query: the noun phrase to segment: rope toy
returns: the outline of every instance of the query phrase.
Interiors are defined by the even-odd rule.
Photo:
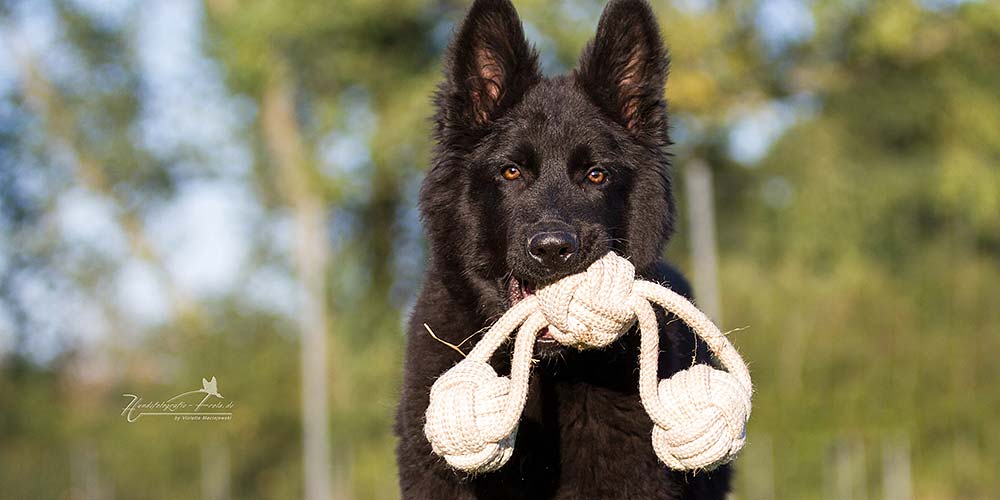
[[[424,432],[434,451],[453,467],[472,474],[490,472],[503,466],[512,454],[519,420],[526,401],[534,341],[541,329],[547,327],[557,342],[580,349],[605,347],[638,323],[640,332],[639,387],[640,400],[653,423],[652,444],[657,457],[670,468],[678,470],[709,470],[732,460],[745,444],[745,426],[750,414],[752,387],[748,369],[734,347],[705,314],[683,297],[655,283],[635,279],[635,269],[627,259],[610,252],[584,271],[546,286],[515,304],[488,331],[467,357],[440,376],[432,385]],[[703,339],[727,372],[699,363],[666,379],[658,380],[659,331],[652,302],[677,316]],[[487,360],[517,328],[509,378],[498,375]]]

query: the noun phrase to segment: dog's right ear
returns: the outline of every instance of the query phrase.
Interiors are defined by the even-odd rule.
[[[450,47],[446,67],[446,83],[442,89],[439,102],[444,120],[450,124],[476,128],[485,126],[495,120],[519,101],[530,87],[540,80],[537,52],[527,43],[518,14],[509,0],[475,0]]]

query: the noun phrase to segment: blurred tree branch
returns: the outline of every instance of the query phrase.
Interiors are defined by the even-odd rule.
[[[134,256],[149,264],[166,291],[174,316],[179,320],[199,325],[203,324],[203,313],[187,291],[172,277],[163,259],[151,241],[141,219],[115,191],[112,184],[105,174],[105,169],[96,155],[92,153],[76,129],[73,112],[58,91],[45,77],[35,63],[34,57],[26,50],[13,50],[14,45],[9,39],[5,41],[17,69],[17,77],[30,108],[45,124],[48,134],[71,152],[76,160],[77,179],[81,185],[114,203],[116,221],[126,236],[129,247]]]

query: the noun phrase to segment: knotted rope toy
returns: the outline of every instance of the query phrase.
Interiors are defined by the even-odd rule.
[[[432,386],[424,431],[434,451],[453,467],[474,474],[501,468],[512,455],[518,424],[527,396],[533,346],[539,331],[546,327],[557,342],[580,349],[606,347],[638,322],[640,334],[639,373],[639,393],[642,404],[653,422],[652,444],[657,457],[670,468],[678,470],[712,469],[733,459],[745,444],[745,426],[751,410],[752,387],[748,369],[735,348],[704,313],[679,294],[652,282],[636,279],[634,266],[626,259],[610,252],[583,272],[547,285],[514,305],[487,332],[466,358],[445,372]],[[703,339],[727,372],[700,363],[658,381],[659,330],[652,302],[674,314]],[[518,326],[509,377],[499,376],[487,361]]]

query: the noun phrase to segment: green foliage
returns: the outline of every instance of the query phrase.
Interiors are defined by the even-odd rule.
[[[736,493],[754,499],[760,474],[773,474],[774,498],[823,498],[832,473],[832,457],[844,442],[865,444],[869,496],[879,495],[882,445],[901,436],[909,441],[916,498],[990,498],[1000,491],[1000,431],[990,424],[1000,416],[999,368],[990,356],[999,351],[1000,237],[1000,7],[996,2],[824,1],[809,2],[814,29],[808,36],[775,44],[759,19],[760,2],[706,2],[703,9],[655,3],[673,58],[669,89],[679,179],[693,157],[710,161],[715,178],[724,328],[749,327],[731,334],[750,362],[758,393]],[[245,298],[254,281],[244,276],[219,296],[193,296],[176,283],[164,258],[172,249],[148,244],[151,215],[185,195],[188,180],[220,177],[208,151],[151,151],[136,139],[149,94],[134,43],[141,7],[128,9],[122,23],[108,22],[76,2],[54,2],[57,50],[80,69],[68,77],[34,54],[37,71],[52,92],[38,92],[23,64],[10,66],[19,85],[0,89],[0,325],[11,330],[0,346],[0,480],[10,498],[66,498],[92,475],[117,498],[161,499],[200,496],[205,445],[228,449],[231,498],[300,498],[303,472],[298,312],[269,309]],[[329,393],[334,487],[348,498],[396,498],[391,424],[400,377],[405,304],[416,293],[421,247],[414,209],[416,188],[430,156],[431,104],[447,36],[465,4],[429,1],[206,0],[198,33],[225,93],[251,109],[226,139],[249,153],[253,166],[234,180],[255,197],[247,274],[264,269],[295,282],[292,228],[275,241],[273,227],[287,227],[299,200],[290,199],[262,109],[276,82],[288,80],[294,104],[294,141],[305,151],[299,165],[329,220],[332,260],[325,279],[330,314]],[[550,70],[570,70],[595,26],[601,2],[515,1]],[[215,425],[151,420],[128,424],[118,415],[127,391],[169,397],[214,374],[236,405],[233,421]],[[127,247],[113,252],[68,242],[57,228],[59,203],[81,190],[108,201]],[[51,357],[32,357],[32,339],[55,310],[38,311],[22,290],[46,290],[100,310],[106,327],[98,341],[80,341],[70,321]],[[171,305],[167,320],[136,323],[117,298],[120,273],[137,260],[149,265]],[[729,152],[739,120],[780,104],[796,116],[761,158],[737,159]],[[685,213],[668,257],[688,267]],[[14,1],[2,8],[4,32],[24,22]],[[329,152],[330,138],[348,142],[361,153]]]

